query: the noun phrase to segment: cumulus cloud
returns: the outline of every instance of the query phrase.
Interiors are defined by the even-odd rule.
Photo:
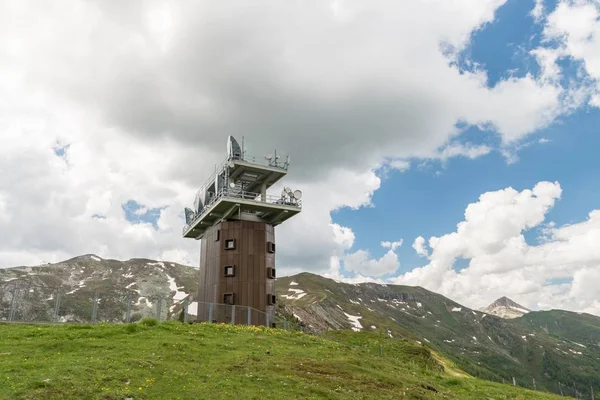
[[[429,253],[426,247],[426,243],[425,239],[421,236],[420,236],[416,238],[415,239],[412,246],[415,251],[419,256],[426,257],[430,254]]]
[[[581,63],[580,69],[587,78],[574,80],[569,77],[572,94],[568,97],[566,106],[571,108],[579,106],[579,103],[587,101],[591,106],[599,107],[598,97],[600,92],[600,4],[594,0],[569,1],[561,0],[557,5],[546,17],[544,23],[543,37],[544,41],[542,46],[532,51],[536,57],[542,69],[542,78],[549,81],[556,80],[565,74],[557,62],[566,59],[570,59]],[[538,1],[534,10],[541,17],[543,13],[543,2]]]
[[[391,249],[378,259],[372,258],[369,252],[365,250],[358,250],[352,253],[346,254],[343,259],[343,266],[346,271],[352,272],[363,275],[377,277],[388,274],[392,274],[401,266],[397,255],[394,250],[390,248]]]
[[[600,238],[600,210],[593,210],[586,221],[570,225],[558,226],[552,223],[542,225],[548,212],[561,197],[562,191],[558,182],[540,182],[532,188],[520,191],[510,188],[482,194],[477,202],[468,205],[465,211],[465,219],[458,224],[456,231],[429,240],[432,250],[428,264],[392,279],[396,283],[422,286],[449,296],[456,300],[472,307],[481,307],[502,296],[508,296],[530,308],[559,308],[600,314],[597,300],[600,296],[596,283],[600,269],[600,250],[595,244]],[[543,228],[543,241],[539,244],[533,245],[526,242],[523,232],[538,227]],[[468,266],[458,272],[453,267],[459,257],[469,260]],[[418,254],[426,241],[420,236],[413,245]]]

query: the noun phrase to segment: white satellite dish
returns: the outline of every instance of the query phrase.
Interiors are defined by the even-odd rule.
[[[273,157],[271,153],[266,153],[265,158],[266,159],[270,161],[271,161]]]
[[[237,159],[241,157],[241,148],[237,141],[230,135],[229,137],[228,135],[227,145],[227,149],[228,157],[231,158]]]
[[[291,196],[293,194],[292,190],[288,187],[285,187],[284,189],[287,194]]]
[[[302,192],[300,190],[296,190],[293,192],[293,196],[296,200],[300,200],[302,197]]]
[[[235,181],[234,183],[233,181],[229,183],[229,187],[232,189],[234,189],[236,186]]]

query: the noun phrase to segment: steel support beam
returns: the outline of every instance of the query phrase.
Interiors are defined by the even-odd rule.
[[[235,205],[231,207],[223,214],[221,218],[221,222],[225,221],[225,219],[232,215],[236,210],[240,208],[240,204],[235,204]]]
[[[286,210],[284,210],[275,215],[275,217],[269,220],[270,225],[271,224],[273,224],[278,223],[276,222],[280,220],[281,216],[282,217],[289,212]]]

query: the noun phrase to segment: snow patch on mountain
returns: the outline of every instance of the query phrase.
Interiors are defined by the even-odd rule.
[[[179,290],[179,289],[184,287],[178,287],[176,283],[174,278],[168,275],[167,274],[168,284],[169,282],[169,287],[171,291],[175,291],[175,293],[173,297],[173,300],[179,301],[184,299],[188,294]]]
[[[355,316],[344,312],[345,315],[348,319],[352,326],[352,330],[356,331],[360,331],[363,328],[359,321],[362,317],[363,316]]]
[[[292,292],[295,294],[289,295],[281,295],[281,297],[286,299],[293,300],[298,300],[305,296],[307,294],[304,290],[291,288],[288,288],[288,292]]]

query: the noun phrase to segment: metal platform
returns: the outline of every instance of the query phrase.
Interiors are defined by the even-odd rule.
[[[260,193],[262,184],[264,184],[266,189],[268,189],[287,174],[287,170],[279,166],[271,165],[262,165],[253,161],[255,159],[247,156],[245,158],[233,159],[229,160],[228,165],[229,171],[229,179],[233,181],[241,180],[245,182],[244,191],[251,193]]]
[[[227,158],[217,166],[207,180],[196,193],[194,204],[194,208],[184,208],[186,223],[183,229],[183,237],[188,238],[201,239],[208,228],[220,222],[228,220],[243,220],[267,223],[274,226],[280,224],[300,212],[302,208],[302,191],[284,187],[279,197],[267,195],[267,190],[284,177],[287,173],[290,162],[289,155],[283,158],[279,157],[276,152],[272,155],[268,153],[263,157],[257,158],[246,154],[242,141],[242,146],[230,135],[227,141]]]
[[[265,195],[259,193],[243,191],[244,192],[238,192],[225,188],[206,206],[202,213],[198,215],[183,228],[183,236],[186,238],[200,239],[207,229],[220,221],[241,219],[265,222],[274,225],[280,224],[286,220],[301,212],[302,204],[299,199],[293,202],[285,201],[280,197]],[[248,168],[235,170],[252,171],[253,166],[249,164]],[[264,182],[260,179],[259,183]]]

